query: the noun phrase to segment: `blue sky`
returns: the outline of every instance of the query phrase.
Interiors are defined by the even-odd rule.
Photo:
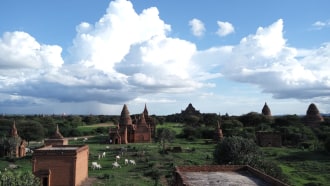
[[[146,103],[150,114],[162,115],[181,112],[190,102],[197,109],[204,113],[215,113],[235,115],[245,114],[252,111],[260,112],[266,101],[273,114],[304,114],[309,104],[314,102],[322,113],[330,113],[330,15],[327,9],[330,5],[327,0],[306,1],[290,0],[266,1],[256,0],[246,1],[240,0],[226,1],[210,0],[206,1],[194,0],[167,1],[163,0],[117,0],[111,1],[99,0],[43,1],[39,0],[31,1],[3,0],[0,4],[0,112],[6,114],[62,114],[119,114],[123,104],[127,104],[131,113],[141,113]]]

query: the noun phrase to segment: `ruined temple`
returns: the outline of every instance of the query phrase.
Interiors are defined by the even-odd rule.
[[[53,135],[49,138],[44,140],[44,142],[45,146],[50,145],[68,145],[68,139],[65,139],[61,133],[60,133],[58,125],[57,124],[56,129]]]
[[[315,104],[313,103],[311,103],[308,108],[306,112],[306,116],[303,118],[303,122],[307,125],[311,127],[317,127],[321,124],[320,123],[324,121],[324,119],[319,112],[319,111]]]
[[[18,158],[26,156],[26,151],[25,149],[27,145],[27,142],[21,138],[18,134],[15,121],[14,121],[10,131],[8,137],[4,137],[1,139],[0,140],[0,156],[6,156]]]
[[[181,115],[184,117],[191,116],[199,116],[201,115],[200,111],[195,109],[191,103],[190,102],[186,109],[181,111]]]
[[[145,107],[144,111],[139,116],[139,117],[132,120],[126,104],[125,103],[121,112],[121,115],[119,119],[119,123],[117,123],[116,127],[112,128],[109,129],[109,138],[110,143],[117,144],[140,143],[142,143],[151,142],[152,138],[152,134],[155,130],[155,124],[151,118],[149,118],[148,113],[146,106]]]

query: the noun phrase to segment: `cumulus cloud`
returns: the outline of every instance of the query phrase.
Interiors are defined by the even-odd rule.
[[[277,98],[289,98],[306,99],[321,98],[330,92],[329,75],[330,55],[329,50],[330,44],[326,43],[321,48],[309,51],[305,49],[301,52],[298,49],[287,46],[286,41],[283,36],[283,20],[280,19],[268,27],[262,27],[258,28],[256,34],[244,37],[239,44],[230,48],[230,50],[219,50],[225,60],[219,60],[222,66],[221,71],[224,75],[236,81],[255,84],[264,90],[264,92],[270,93]]]
[[[30,70],[33,75],[29,76],[26,72],[22,71],[11,78],[3,73],[2,89],[2,93],[14,94],[21,98],[30,98],[50,100],[62,102],[97,102],[109,104],[125,103],[147,93],[161,92],[168,93],[181,93],[195,90],[202,87],[211,85],[198,80],[199,73],[203,73],[198,66],[192,59],[197,50],[195,44],[178,38],[173,38],[166,36],[171,30],[170,26],[160,19],[158,9],[154,7],[143,10],[141,14],[136,13],[130,1],[124,0],[111,1],[105,14],[95,23],[83,22],[76,27],[77,34],[69,51],[69,55],[64,64],[61,55],[61,48],[57,46],[43,45],[38,43],[34,37],[22,32],[6,33],[1,41],[2,53],[0,66],[13,69],[13,71],[23,68]],[[8,104],[9,97],[1,102]]]
[[[221,37],[227,36],[228,35],[234,32],[235,31],[234,27],[231,23],[227,22],[217,21],[218,27],[218,29],[216,33]]]
[[[191,31],[193,35],[198,37],[203,36],[206,29],[205,28],[204,23],[200,20],[195,18],[189,21],[189,25],[191,26]]]
[[[23,32],[15,31],[17,32],[7,32],[3,34],[2,38],[0,38],[0,69],[12,69],[23,68],[28,69],[51,68],[59,68],[64,63],[61,56],[62,48],[56,45],[46,45],[38,43],[32,36],[27,33]]]

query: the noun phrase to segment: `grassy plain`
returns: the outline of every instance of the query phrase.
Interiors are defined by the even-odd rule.
[[[311,185],[330,185],[330,156],[324,152],[312,151],[294,148],[290,148],[284,147],[280,148],[266,147],[268,148],[261,148],[265,155],[264,157],[269,160],[275,161],[281,168],[283,172],[288,178],[290,185],[298,186]]]

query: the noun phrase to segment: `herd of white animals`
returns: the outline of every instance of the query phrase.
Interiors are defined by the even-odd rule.
[[[121,166],[118,162],[120,159],[121,158],[120,155],[116,155],[115,157],[115,161],[112,164],[112,168],[121,168]],[[102,168],[101,164],[97,162],[92,162],[91,167],[92,170],[98,169],[98,170]],[[136,164],[135,160],[129,159],[131,160],[127,159],[124,159],[124,164],[127,165],[136,165]],[[105,158],[106,156],[106,152],[105,152],[98,154],[98,159],[100,160],[101,158]]]

